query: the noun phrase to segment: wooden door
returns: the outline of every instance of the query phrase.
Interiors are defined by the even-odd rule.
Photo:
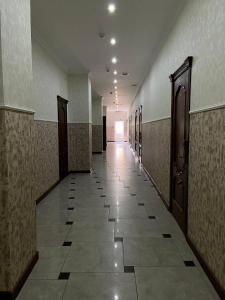
[[[58,131],[59,151],[59,169],[60,179],[62,179],[68,175],[68,146],[67,125],[67,107],[68,101],[59,96],[57,97],[58,101]]]
[[[139,158],[141,162],[142,156],[142,104],[139,108]]]
[[[103,116],[103,151],[106,151],[107,145],[107,133],[106,120],[106,116]]]
[[[173,74],[170,77],[172,84],[172,121],[171,144],[171,182],[170,205],[171,211],[184,233],[187,234],[188,196],[188,166],[189,144],[189,120],[190,102],[191,80],[192,57],[188,57],[180,68]]]
[[[138,147],[137,142],[137,135],[138,137],[137,129],[137,124],[138,126],[137,122],[138,124],[137,113],[137,109],[135,112],[135,151],[137,151],[137,145]]]

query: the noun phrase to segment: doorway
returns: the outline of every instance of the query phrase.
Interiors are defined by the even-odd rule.
[[[138,145],[138,110],[136,110],[135,113],[135,150],[137,153]]]
[[[139,108],[139,150],[138,153],[140,163],[142,159],[142,104]]]
[[[106,124],[107,124],[106,120],[106,116],[103,116],[103,151],[106,151],[107,145],[107,129]]]
[[[172,107],[171,114],[172,118],[171,137],[171,167],[170,190],[170,207],[171,211],[184,233],[187,234],[188,204],[188,167],[189,145],[189,117],[190,105],[191,83],[192,57],[188,57],[178,70],[170,76],[170,78],[172,85]]]
[[[59,170],[60,180],[61,180],[68,175],[68,146],[67,125],[67,107],[68,101],[59,96],[57,96],[58,104],[58,132],[59,152]]]
[[[118,142],[123,142],[124,140],[124,134],[125,130],[124,121],[115,121],[115,141]]]

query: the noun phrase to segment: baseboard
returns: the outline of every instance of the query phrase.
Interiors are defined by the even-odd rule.
[[[186,239],[190,247],[197,258],[204,271],[208,277],[214,287],[221,299],[225,300],[225,289],[223,288],[215,277],[214,275],[207,265],[204,260],[201,256],[201,255],[192,242],[187,236]]]
[[[36,205],[38,205],[51,191],[59,184],[60,180],[59,180],[54,184],[41,196],[36,200]]]
[[[162,194],[158,186],[150,174],[144,166],[143,167],[143,168],[145,172],[151,181],[157,192],[164,204],[169,211],[170,208],[168,204]]]
[[[12,300],[16,299],[16,298],[21,290],[31,272],[34,266],[38,260],[39,256],[38,252],[36,252],[34,256],[31,260],[28,266],[24,272],[21,277],[18,281],[15,287],[12,292],[1,292],[0,290],[0,300]]]

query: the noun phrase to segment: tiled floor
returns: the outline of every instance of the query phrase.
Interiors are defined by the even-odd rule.
[[[182,233],[174,220],[163,204],[153,186],[139,166],[127,144],[114,144],[110,143],[106,154],[94,156],[93,173],[70,175],[62,182],[38,205],[37,214],[37,235],[40,258],[19,296],[18,300],[107,300],[184,300],[206,300],[219,299],[186,242]],[[186,266],[185,262],[193,262],[195,266]]]

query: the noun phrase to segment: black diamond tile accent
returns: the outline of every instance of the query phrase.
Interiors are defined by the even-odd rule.
[[[163,238],[172,238],[171,234],[163,234]]]
[[[104,205],[104,208],[110,208],[110,205]]]
[[[136,194],[134,193],[132,193],[131,196],[136,196]]]
[[[138,203],[138,206],[144,206],[146,204],[142,203]]]
[[[72,221],[68,221],[67,223],[66,221],[66,225],[73,225],[73,222]]]
[[[75,185],[74,181],[73,183],[72,181],[71,185]]]
[[[70,276],[70,273],[65,273],[61,272],[58,277],[58,280],[68,280]]]
[[[134,273],[135,271],[134,266],[124,266],[124,273]]]
[[[192,261],[184,261],[185,266],[188,267],[195,267],[195,263]]]
[[[103,188],[99,187],[98,190],[103,190]]]
[[[68,210],[74,210],[74,207],[69,207]]]
[[[110,218],[109,217],[108,222],[115,222],[117,220],[114,218]]]
[[[146,182],[150,180],[145,179],[144,181],[146,181]]]
[[[70,241],[65,241],[63,244],[63,246],[70,247],[72,244],[72,242]]]
[[[75,197],[69,197],[69,199],[75,199]]]
[[[96,183],[102,183],[100,181],[96,181]]]
[[[75,191],[75,189],[70,189],[70,191]]]
[[[106,195],[102,195],[99,197],[106,197]]]
[[[123,242],[123,237],[115,237],[114,240],[116,242]]]
[[[156,217],[154,216],[150,216],[147,218],[152,219],[156,219]]]

